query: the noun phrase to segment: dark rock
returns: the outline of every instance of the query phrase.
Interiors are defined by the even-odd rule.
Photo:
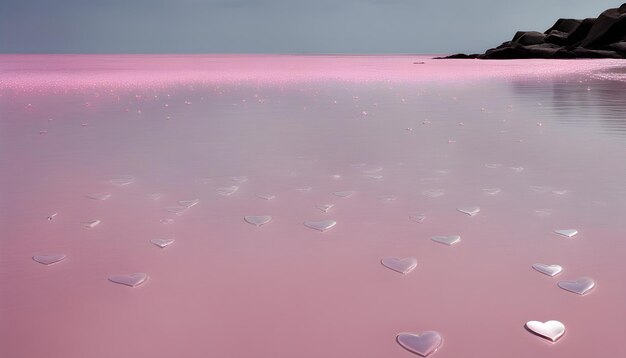
[[[626,4],[623,4],[620,8],[605,10],[597,19],[587,35],[582,42],[580,46],[587,48],[594,48],[616,42],[626,40]]]
[[[587,18],[582,21],[582,23],[568,36],[567,43],[568,46],[575,46],[579,44],[587,35],[594,24],[596,20],[595,18]]]
[[[564,19],[562,18],[557,20],[555,24],[549,29],[545,31],[545,34],[551,34],[555,31],[564,33],[569,34],[576,30],[576,29],[582,22],[582,20],[574,19]]]
[[[540,44],[544,43],[544,38],[545,40],[546,35],[540,32],[533,31],[523,32],[520,31],[516,33],[512,41],[513,44],[517,44],[526,46],[529,45],[533,45]]]
[[[626,58],[626,3],[617,8],[606,10],[597,18],[587,18],[583,20],[573,19],[560,19],[550,28],[543,33],[534,31],[520,31],[516,33],[511,41],[507,41],[495,48],[489,49],[484,54],[476,55],[455,54],[444,58],[514,59],[540,58],[561,59],[584,58]]]

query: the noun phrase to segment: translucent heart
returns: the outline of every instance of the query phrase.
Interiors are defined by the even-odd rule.
[[[531,267],[537,271],[552,277],[558,274],[562,271],[562,267],[558,265],[550,265],[538,263],[533,264]]]
[[[189,208],[190,208],[196,205],[200,202],[200,200],[196,198],[197,199],[186,200],[182,200],[178,201],[178,204],[184,207]]]
[[[267,194],[260,194],[256,196],[264,200],[271,200],[275,199],[275,195]]]
[[[134,182],[135,180],[136,179],[132,176],[128,175],[122,175],[124,176],[120,176],[110,179],[109,182],[110,183],[117,186],[125,186],[130,184]]]
[[[89,228],[93,228],[100,224],[102,222],[99,220],[94,220],[92,221],[84,222],[81,224],[85,227]]]
[[[337,192],[333,192],[333,195],[340,197],[346,197],[346,198],[351,196],[356,192],[352,191],[339,191]]]
[[[575,229],[561,229],[559,230],[558,230],[553,231],[557,234],[571,238],[572,237],[578,234],[578,231]]]
[[[401,333],[397,335],[396,340],[402,347],[411,352],[419,355],[423,357],[426,357],[435,352],[443,344],[443,338],[438,332],[432,331],[428,331],[420,334],[406,333]]]
[[[160,247],[160,248],[164,248],[174,243],[176,241],[173,239],[153,239],[151,240],[150,240],[153,244]]]
[[[37,255],[33,256],[33,260],[39,263],[46,265],[50,265],[61,261],[65,259],[67,255],[60,253],[56,254],[49,254]]]
[[[316,206],[317,208],[324,212],[328,212],[330,209],[334,207],[334,204],[321,204]]]
[[[130,274],[122,274],[112,275],[107,278],[112,282],[132,287],[138,286],[142,284],[146,281],[148,277],[146,273],[134,273]]]
[[[270,222],[272,220],[272,216],[245,216],[244,219],[247,223],[257,226],[261,226],[266,224]]]
[[[219,195],[228,196],[229,196],[235,193],[239,188],[238,186],[232,186],[228,187],[224,187],[216,189],[216,190]]]
[[[546,322],[532,321],[527,322],[525,326],[531,332],[549,340],[553,342],[557,341],[565,332],[565,327],[560,321],[551,320]]]
[[[428,197],[433,198],[439,197],[444,195],[445,191],[442,189],[432,189],[428,190],[423,190],[422,193],[423,195]]]
[[[98,200],[102,201],[107,199],[111,197],[111,193],[107,192],[101,192],[103,193],[99,193],[87,194],[86,197],[94,200]]]
[[[306,221],[305,220],[304,225],[310,228],[323,232],[327,230],[328,230],[336,225],[336,221],[330,220],[325,220],[323,221]]]
[[[410,220],[420,223],[421,223],[426,219],[426,215],[419,213],[417,213],[409,216]]]
[[[406,274],[410,272],[417,267],[417,259],[412,257],[406,258],[385,258],[381,260],[381,264],[399,273]]]
[[[485,194],[492,195],[496,195],[500,193],[501,191],[501,189],[499,188],[487,188],[483,189],[483,191]]]
[[[584,295],[588,293],[591,289],[595,287],[595,283],[594,280],[588,277],[581,277],[573,281],[559,281],[557,285],[563,289],[580,295]]]
[[[480,208],[478,207],[464,207],[462,208],[458,208],[457,210],[462,213],[464,213],[470,216],[474,216],[478,214],[480,212]]]
[[[432,238],[433,241],[447,245],[451,246],[452,245],[456,244],[461,241],[461,237],[457,235],[452,235],[450,236],[436,236]]]

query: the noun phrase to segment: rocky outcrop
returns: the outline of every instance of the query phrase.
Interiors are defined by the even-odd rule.
[[[483,54],[455,54],[444,58],[510,59],[527,59],[531,58],[554,59],[595,58],[626,58],[626,2],[618,8],[606,10],[596,18],[579,19],[558,19],[554,25],[544,32],[530,31],[518,31],[511,41],[506,41],[499,46],[488,50]]]

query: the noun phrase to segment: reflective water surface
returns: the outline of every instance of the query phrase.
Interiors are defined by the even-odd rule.
[[[434,60],[418,56],[1,56],[0,61],[0,278],[0,357],[411,357],[422,342],[398,344],[397,335],[438,331],[437,344],[426,347],[433,357],[626,357],[622,336],[626,329],[626,222],[626,85],[622,61],[482,61]],[[560,321],[566,332],[555,343],[529,332],[526,323]],[[557,282],[592,276],[595,285],[582,296],[559,288]],[[386,258],[414,258],[419,264],[404,276],[380,264]],[[532,269],[534,264],[559,265],[563,269],[555,278]],[[443,245],[432,238],[451,238],[455,245]],[[558,235],[555,230],[577,230],[577,235]],[[39,261],[64,256],[48,266]]]

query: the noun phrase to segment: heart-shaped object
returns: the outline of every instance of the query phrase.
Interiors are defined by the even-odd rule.
[[[321,204],[316,206],[318,209],[326,213],[327,212],[332,208],[334,207],[334,204]]]
[[[39,263],[46,265],[50,265],[61,261],[65,259],[66,255],[62,253],[57,253],[59,254],[49,254],[37,255],[33,256],[33,260]]]
[[[553,231],[557,234],[570,238],[578,234],[578,231],[575,229],[562,229],[558,230]]]
[[[565,327],[560,321],[551,320],[546,322],[534,321],[530,321],[526,323],[525,327],[531,332],[549,340],[553,342],[557,341],[565,332]]]
[[[275,199],[275,195],[267,194],[258,194],[257,197],[264,200],[271,200]]]
[[[428,190],[423,190],[422,193],[425,196],[432,198],[434,198],[442,196],[446,193],[445,192],[443,189],[432,189]]]
[[[129,175],[125,175],[110,179],[109,182],[110,183],[117,186],[125,186],[130,184],[134,182],[135,178]]]
[[[401,333],[397,335],[396,340],[402,347],[409,351],[417,354],[423,357],[426,357],[435,352],[443,344],[443,338],[438,332],[432,331],[428,331],[420,334],[406,333]]]
[[[99,220],[92,220],[94,221],[83,222],[82,225],[87,228],[93,228],[100,224],[102,222]]]
[[[409,219],[416,222],[421,223],[426,219],[426,215],[419,213],[408,216],[410,217],[409,218]]]
[[[323,221],[306,221],[305,220],[304,225],[310,228],[323,232],[327,230],[328,230],[336,225],[336,221],[330,220],[325,220]]]
[[[86,197],[94,200],[98,200],[103,201],[111,197],[111,193],[107,192],[101,192],[103,193],[99,193],[87,194]]]
[[[112,282],[132,287],[138,286],[142,284],[146,281],[148,277],[146,273],[134,273],[130,274],[124,274],[112,275],[107,278]]]
[[[487,188],[483,189],[483,191],[485,194],[492,195],[496,195],[500,193],[501,191],[501,189],[499,188]]]
[[[174,243],[176,241],[173,239],[152,239],[151,242],[152,243],[157,246],[161,248],[164,248]]]
[[[367,169],[362,171],[363,174],[373,174],[381,172],[383,169],[383,167],[377,166],[379,167],[375,167],[369,168]]]
[[[480,212],[480,208],[478,207],[464,207],[462,208],[458,208],[457,210],[462,213],[466,214],[470,216],[474,216],[478,214]]]
[[[180,206],[177,206],[173,207],[168,207],[164,209],[169,212],[179,216],[182,215],[186,210],[187,212],[188,207]]]
[[[452,235],[450,236],[437,236],[432,238],[433,241],[447,245],[451,246],[461,241],[461,237],[457,235]]]
[[[590,291],[590,290],[596,286],[594,280],[588,277],[581,277],[573,281],[559,281],[557,284],[560,288],[580,295],[584,295]]]
[[[245,216],[244,219],[247,223],[254,225],[259,227],[268,223],[272,220],[272,216]]]
[[[417,259],[412,257],[403,258],[402,259],[396,258],[385,258],[381,260],[382,265],[383,265],[390,269],[403,274],[407,274],[413,270],[417,265]]]
[[[340,197],[346,197],[346,198],[351,196],[356,192],[352,191],[339,191],[337,192],[333,192],[333,195]]]
[[[219,195],[228,196],[229,196],[235,193],[239,188],[238,186],[231,186],[227,187],[224,187],[216,189],[216,190]]]
[[[562,267],[559,265],[554,265],[556,264],[550,265],[538,263],[533,264],[531,267],[537,271],[552,277],[557,275],[558,274],[562,271]]]
[[[186,200],[182,200],[178,201],[178,204],[186,208],[190,208],[198,204],[200,200],[196,198],[197,199]]]

